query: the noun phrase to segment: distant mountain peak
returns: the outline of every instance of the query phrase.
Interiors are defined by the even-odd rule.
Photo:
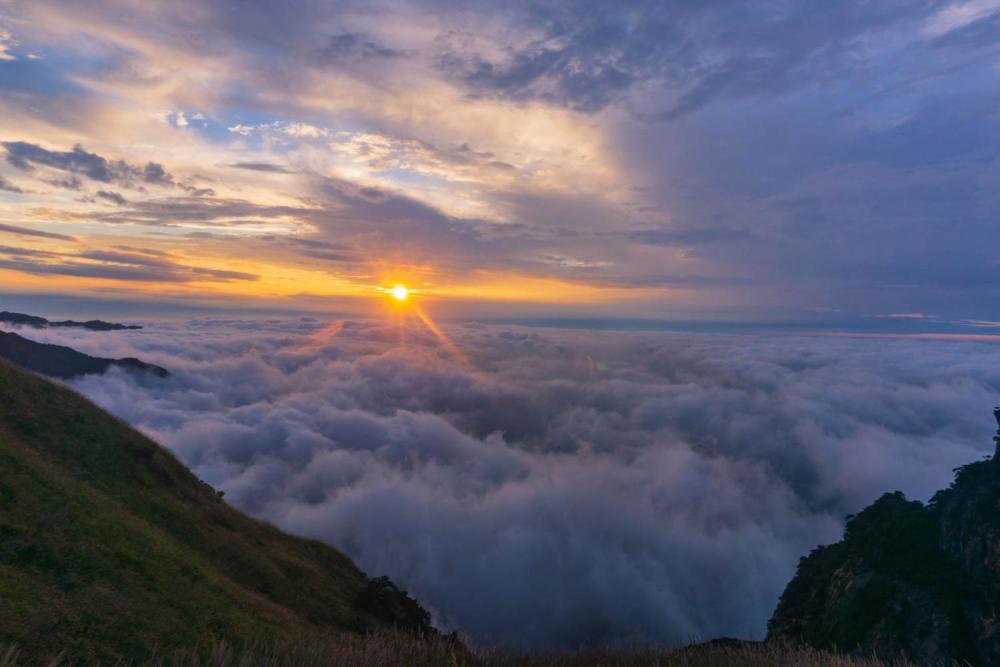
[[[106,322],[102,320],[92,320],[81,322],[72,320],[52,321],[45,318],[26,314],[6,311],[0,311],[0,322],[36,328],[82,328],[95,331],[137,330],[142,328],[141,326]]]
[[[102,374],[112,367],[118,367],[128,371],[147,372],[162,378],[169,377],[169,371],[162,367],[144,362],[134,357],[117,359],[94,357],[65,346],[41,343],[27,339],[15,333],[0,331],[0,357],[26,369],[52,377],[63,379],[68,379],[89,374]]]

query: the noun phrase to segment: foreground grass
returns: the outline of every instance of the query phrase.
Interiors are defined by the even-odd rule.
[[[112,664],[119,658],[143,659],[153,646],[168,654],[224,637],[241,644],[248,641],[292,643],[328,631],[362,631],[423,621],[402,597],[369,580],[345,555],[319,542],[294,537],[236,511],[163,448],[71,390],[0,361],[0,644],[18,644],[23,665],[41,664],[53,646],[85,661]]]
[[[398,633],[384,632],[365,636],[347,635],[294,644],[239,647],[222,642],[197,650],[176,652],[139,662],[106,663],[121,667],[515,667],[866,667],[914,667],[905,661],[887,663],[879,660],[852,658],[809,649],[751,643],[722,643],[698,645],[676,650],[597,650],[555,655],[522,655],[500,652],[471,652],[459,643],[445,638],[422,640]],[[0,646],[0,667],[26,667],[41,664],[51,667],[70,667],[95,664],[64,654],[55,656],[43,663],[20,661],[16,648]]]

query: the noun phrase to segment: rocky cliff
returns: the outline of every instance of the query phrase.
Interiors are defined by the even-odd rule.
[[[900,493],[887,493],[848,522],[841,542],[818,548],[801,560],[797,573],[784,592],[769,625],[768,638],[895,659],[901,655],[922,663],[966,662],[975,665],[1000,665],[1000,628],[996,614],[1000,606],[1000,457],[960,467],[951,486],[935,495],[928,504],[908,500]],[[994,412],[1000,425],[1000,407]]]

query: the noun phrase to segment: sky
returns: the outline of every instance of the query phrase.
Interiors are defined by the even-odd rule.
[[[371,313],[381,288],[404,283],[439,317],[503,319],[595,319],[784,323],[863,330],[900,327],[985,332],[997,327],[997,222],[1000,211],[1000,4],[997,0],[848,2],[513,2],[254,0],[0,0],[0,293],[22,302],[127,304],[136,312],[200,310]]]

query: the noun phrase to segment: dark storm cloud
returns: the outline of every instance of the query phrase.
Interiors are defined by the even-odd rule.
[[[115,183],[128,187],[134,187],[139,183],[147,183],[157,185],[173,185],[173,179],[159,164],[150,162],[142,168],[128,163],[123,160],[109,160],[104,157],[85,150],[79,143],[70,151],[52,151],[32,143],[21,141],[0,142],[6,152],[6,161],[16,168],[26,172],[32,172],[37,165],[76,175],[85,176],[92,180],[104,183]],[[74,189],[78,189],[79,181],[73,180],[77,185]]]
[[[114,340],[82,332],[44,332],[46,338],[106,356],[137,356],[171,368],[169,381],[151,381],[118,373],[79,381],[82,392],[164,443],[237,506],[295,532],[323,539],[347,552],[372,574],[389,574],[433,609],[441,627],[459,629],[477,642],[547,649],[619,642],[674,643],[720,636],[762,637],[766,620],[799,558],[817,544],[837,539],[845,516],[892,488],[922,499],[949,482],[952,468],[991,452],[992,410],[1000,385],[1000,346],[970,343],[793,337],[557,332],[467,324],[444,327],[469,364],[463,364],[421,327],[400,330],[372,323],[305,320],[214,321],[156,325]]]

